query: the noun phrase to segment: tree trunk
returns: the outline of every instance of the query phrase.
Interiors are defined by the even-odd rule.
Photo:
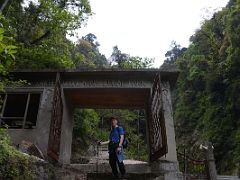
[[[0,13],[3,11],[9,1],[10,0],[5,0],[0,9]]]

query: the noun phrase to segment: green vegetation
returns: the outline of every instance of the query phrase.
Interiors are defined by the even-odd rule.
[[[231,0],[225,8],[218,12],[216,12],[210,20],[205,20],[200,28],[190,39],[191,43],[188,48],[182,48],[175,44],[172,50],[166,54],[167,59],[165,63],[176,63],[181,71],[178,81],[175,99],[175,105],[174,110],[178,147],[180,151],[185,147],[189,152],[194,145],[199,146],[199,144],[205,141],[209,141],[213,142],[217,168],[219,173],[228,174],[234,173],[239,166],[240,154],[240,102],[240,46],[240,0]]]
[[[3,26],[0,26],[0,75],[1,79],[0,84],[0,91],[2,91],[5,85],[8,81],[7,75],[8,75],[9,70],[13,69],[16,50],[17,47],[14,44],[14,39],[5,35],[5,30]],[[5,21],[5,19],[0,13],[0,24]]]
[[[13,146],[12,145],[8,136],[6,132],[6,130],[0,128],[0,179],[33,179],[35,173],[31,171],[31,167],[34,162],[34,159],[28,156],[21,153]],[[0,86],[0,91],[3,91],[4,86],[9,83],[14,83],[10,81],[9,80],[8,75],[9,71],[13,68],[14,64],[15,56],[17,47],[15,46],[15,42],[13,38],[10,37],[5,35],[5,30],[4,26],[1,26],[0,27],[0,79],[1,77]],[[5,19],[1,14],[0,17],[1,22],[5,22]],[[0,108],[1,106],[1,102],[3,101],[0,101]],[[1,23],[1,25],[5,24]]]
[[[119,50],[117,46],[115,46],[114,45],[113,50],[111,57],[111,62],[113,67],[116,67],[122,69],[136,69],[145,68],[149,68],[153,65],[154,59],[145,57],[145,58],[140,57],[136,56],[130,56],[129,54],[123,53]]]
[[[16,55],[15,69],[62,69],[75,67],[73,60],[80,61],[80,59],[76,54],[72,53],[74,48],[73,43],[66,39],[66,35],[72,35],[74,30],[80,27],[87,19],[91,14],[91,9],[88,0],[75,1],[63,0],[64,1],[39,0],[37,4],[29,0],[29,6],[23,7],[23,0],[15,1],[7,4],[2,13],[6,18],[6,33],[15,38],[16,44],[18,47],[18,51]]]
[[[33,163],[34,163],[34,159],[28,156],[21,153],[12,146],[9,138],[5,130],[1,129],[0,130],[0,178],[3,179],[26,179],[28,180],[33,179],[35,173],[31,171]]]

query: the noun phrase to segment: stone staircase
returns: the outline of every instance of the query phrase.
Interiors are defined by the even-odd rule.
[[[61,167],[60,167],[54,170],[57,175],[56,179],[59,180],[109,180],[113,179],[111,174],[109,165],[107,164],[102,164],[98,166],[98,170],[96,166],[79,164],[73,164]],[[127,175],[126,179],[129,180],[183,180],[183,177],[181,173],[176,173],[174,169],[174,171],[170,171],[166,169],[163,171],[159,171],[158,173],[149,171],[147,167],[148,165],[143,163],[137,164],[129,164],[129,161],[127,165],[126,163]],[[240,180],[237,176],[222,176],[218,175],[218,180]],[[205,177],[197,178],[194,179],[196,180],[207,180],[207,178]],[[168,176],[169,173],[172,176]]]
[[[182,174],[179,172],[174,163],[164,162],[161,163],[160,166],[153,167],[151,166],[146,162],[130,160],[126,160],[124,161],[127,173],[127,179],[132,180],[177,180],[182,179]],[[101,164],[73,164],[67,165],[63,167],[64,171],[60,177],[61,178],[63,178],[59,180],[67,179],[71,180],[80,179],[81,176],[83,178],[81,179],[94,180],[105,180],[112,179],[111,170],[111,169],[108,163],[103,163]],[[62,173],[57,173],[60,174]]]
[[[111,173],[85,173],[77,172],[74,170],[69,170],[64,169],[66,170],[58,170],[58,173],[57,171],[58,176],[55,178],[58,180],[111,180],[113,179]],[[150,173],[127,173],[126,178],[123,180],[164,180],[164,178],[163,176]]]
[[[71,164],[63,166],[62,169],[58,169],[58,179],[61,180],[108,180],[112,179],[111,170],[108,161],[108,150],[107,146],[101,146],[96,150],[97,154],[94,155],[87,158],[90,160],[85,164]],[[177,164],[163,161],[160,164],[159,162],[154,165],[150,165],[149,163],[141,161],[133,160],[127,159],[129,160],[124,160],[125,167],[127,172],[127,178],[125,179],[132,180],[177,180],[182,179],[181,173],[179,172]]]

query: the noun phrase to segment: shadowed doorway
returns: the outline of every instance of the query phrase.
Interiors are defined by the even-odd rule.
[[[108,163],[108,145],[98,146],[97,141],[101,140],[105,141],[108,140],[110,129],[110,123],[109,118],[113,116],[118,118],[119,122],[119,125],[123,127],[125,131],[125,135],[128,141],[128,147],[124,149],[125,155],[125,159],[142,161],[148,161],[148,151],[146,131],[146,119],[144,110],[113,109],[75,109],[74,116],[73,136],[72,143],[72,150],[71,163],[89,164],[100,163]]]

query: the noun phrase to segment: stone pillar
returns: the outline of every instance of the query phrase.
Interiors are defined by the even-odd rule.
[[[152,173],[153,172],[157,172],[163,175],[158,177],[160,178],[158,179],[171,180],[182,180],[183,178],[182,174],[179,170],[179,166],[177,158],[176,146],[175,135],[174,125],[173,118],[173,114],[171,96],[171,90],[169,82],[163,81],[162,83],[161,81],[162,92],[163,108],[164,112],[165,122],[167,141],[167,146],[168,152],[165,156],[160,158],[157,162],[154,162],[151,166]]]
[[[215,162],[214,156],[212,143],[208,142],[207,144],[207,148],[203,150],[205,150],[205,155],[207,163],[208,171],[208,176],[209,180],[217,180],[217,174]]]
[[[36,139],[34,143],[38,146],[46,158],[47,156],[48,144],[50,128],[51,117],[52,109],[52,102],[53,98],[54,88],[44,88],[44,89],[41,96],[38,114],[36,126],[36,132],[35,137]]]
[[[175,138],[175,134],[173,118],[173,114],[171,96],[171,91],[169,82],[163,81],[161,85],[162,87],[162,96],[164,113],[165,121],[166,132],[167,140],[167,145],[168,153],[163,157],[161,159],[173,162],[177,162],[176,143]]]
[[[62,95],[63,109],[63,115],[61,131],[61,135],[60,152],[59,163],[64,164],[70,164],[71,155],[72,139],[73,121],[73,110],[74,110],[71,104],[64,93],[63,89],[62,91]]]

